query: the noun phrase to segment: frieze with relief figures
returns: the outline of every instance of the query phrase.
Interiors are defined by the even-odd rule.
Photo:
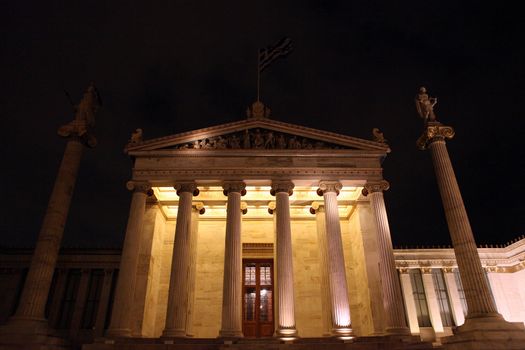
[[[224,135],[196,140],[171,147],[171,149],[262,149],[343,149],[347,147],[289,134],[257,128]]]

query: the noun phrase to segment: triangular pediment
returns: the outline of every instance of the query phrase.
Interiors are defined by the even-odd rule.
[[[205,128],[140,142],[127,144],[126,152],[166,150],[209,149],[223,149],[280,150],[290,150],[309,149],[314,150],[325,149],[340,149],[389,152],[388,144],[348,136],[330,132],[264,118],[253,118],[245,120]]]

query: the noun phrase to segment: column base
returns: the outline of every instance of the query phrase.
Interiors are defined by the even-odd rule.
[[[350,325],[349,327],[336,327],[332,328],[332,336],[336,337],[342,340],[350,340],[354,338],[353,330]]]
[[[275,337],[277,337],[286,342],[290,342],[297,338],[298,338],[298,333],[296,328],[278,328],[275,333]]]
[[[220,329],[218,338],[225,339],[232,339],[243,338],[243,334],[242,330],[221,330]]]
[[[161,337],[164,338],[187,338],[186,331],[183,329],[165,329],[163,332]]]
[[[131,337],[132,335],[131,329],[127,328],[111,328],[107,330],[105,336],[108,338],[114,338],[127,337]]]
[[[49,349],[60,348],[69,345],[66,339],[57,336],[52,328],[50,328],[46,319],[23,317],[16,317],[16,316],[9,319],[8,323],[0,327],[0,348],[17,348],[21,346],[25,349]]]
[[[493,315],[476,317],[469,317],[465,320],[465,324],[457,328],[452,336],[442,338],[442,343],[445,350],[496,350],[525,349],[525,327],[523,323],[519,322],[506,322],[500,314]]]
[[[398,336],[411,336],[411,333],[408,327],[389,327],[391,328],[386,328],[385,331],[386,335]]]

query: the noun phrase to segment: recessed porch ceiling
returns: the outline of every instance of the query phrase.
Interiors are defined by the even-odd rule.
[[[275,197],[270,194],[271,186],[246,186],[247,194],[240,199],[246,204],[248,210],[247,214],[243,216],[243,220],[259,220],[263,219],[272,220],[272,215],[268,212],[269,202],[275,202]],[[227,197],[224,196],[222,187],[218,186],[199,186],[200,194],[194,198],[194,203],[202,203],[207,211],[199,218],[202,220],[225,220],[226,216],[226,209]],[[298,187],[294,188],[293,194],[290,197],[290,214],[292,219],[314,220],[315,216],[310,213],[310,208],[313,202],[323,202],[323,198],[317,195],[317,187]],[[176,219],[178,207],[178,198],[176,191],[173,187],[153,187],[154,194],[165,217],[169,220]],[[362,187],[351,187],[347,186],[342,189],[338,197],[339,210],[339,214],[342,219],[350,216],[361,193]]]

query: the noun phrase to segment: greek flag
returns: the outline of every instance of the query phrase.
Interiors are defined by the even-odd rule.
[[[285,37],[278,41],[275,45],[264,48],[259,50],[259,72],[261,72],[266,68],[276,59],[280,57],[284,57],[288,55],[293,49],[293,44],[291,38]]]

